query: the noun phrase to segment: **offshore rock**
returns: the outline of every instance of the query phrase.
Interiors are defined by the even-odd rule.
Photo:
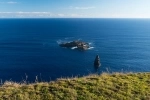
[[[76,47],[76,49],[83,50],[87,50],[89,47],[90,49],[90,47],[89,43],[88,43],[81,41],[77,40],[75,41],[64,43],[59,44],[59,46],[64,47],[65,47],[69,48]]]
[[[94,66],[96,69],[100,67],[101,65],[99,55],[97,55],[94,61]]]

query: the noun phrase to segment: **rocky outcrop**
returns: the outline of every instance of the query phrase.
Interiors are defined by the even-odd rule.
[[[78,41],[74,41],[65,43],[58,44],[60,45],[58,46],[65,47],[69,48],[76,47],[76,49],[83,50],[87,50],[89,47],[90,49],[90,47],[89,43],[84,42],[77,40]]]
[[[95,68],[99,68],[101,65],[99,55],[97,55],[94,61],[94,66]]]

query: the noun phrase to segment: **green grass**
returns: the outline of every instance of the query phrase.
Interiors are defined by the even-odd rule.
[[[22,84],[10,82],[5,82],[0,88],[0,100],[150,100],[150,73],[132,73],[124,74],[122,73],[108,74],[105,73],[101,75],[91,75],[79,78],[61,79],[56,80],[58,81],[47,82],[43,82],[31,84]]]

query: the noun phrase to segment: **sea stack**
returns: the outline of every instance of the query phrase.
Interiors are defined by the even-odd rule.
[[[100,61],[99,55],[97,55],[94,61],[94,66],[96,69],[100,67],[101,66]]]

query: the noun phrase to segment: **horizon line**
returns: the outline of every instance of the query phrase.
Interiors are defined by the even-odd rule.
[[[19,17],[7,17],[3,18],[5,17],[0,17],[0,19],[150,19],[150,18],[144,18],[138,17],[140,18],[136,17],[134,18],[132,17],[119,17],[121,18],[117,17],[21,17],[23,18]]]

